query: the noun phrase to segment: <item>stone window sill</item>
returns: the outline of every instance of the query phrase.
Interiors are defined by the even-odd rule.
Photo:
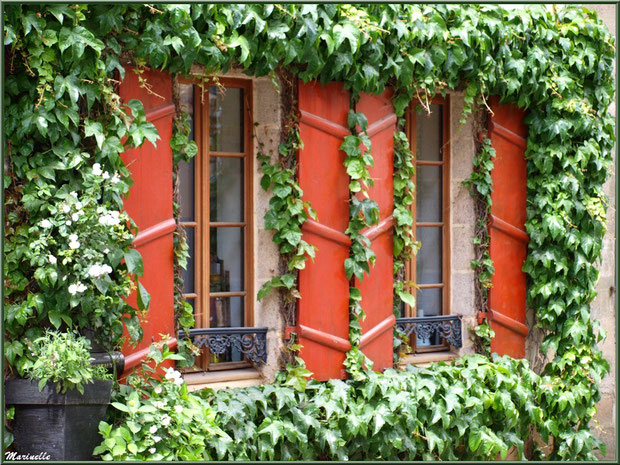
[[[417,354],[409,354],[403,357],[399,360],[398,367],[400,369],[405,369],[407,364],[415,365],[423,367],[427,367],[434,362],[444,361],[446,362],[457,359],[459,356],[458,352],[429,352],[431,353]]]
[[[210,388],[215,390],[229,388],[245,387],[263,384],[264,380],[258,371],[253,368],[242,368],[242,369],[189,373],[184,374],[184,379],[188,386],[188,392],[196,391],[201,389]]]

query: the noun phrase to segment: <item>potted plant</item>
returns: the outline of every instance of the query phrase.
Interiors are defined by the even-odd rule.
[[[29,457],[45,455],[49,460],[92,460],[92,451],[99,442],[98,423],[104,419],[110,399],[113,384],[112,377],[102,366],[92,366],[90,354],[90,343],[87,339],[72,332],[60,332],[48,330],[45,335],[35,340],[30,347],[34,360],[25,370],[28,378],[6,380],[5,405],[15,405],[13,426],[14,446],[17,455]]]

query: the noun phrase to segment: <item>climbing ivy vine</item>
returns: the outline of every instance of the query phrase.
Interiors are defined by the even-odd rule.
[[[544,415],[540,434],[555,437],[552,458],[571,459],[592,458],[592,449],[601,445],[587,427],[600,397],[598,384],[609,368],[596,345],[604,334],[591,319],[590,305],[595,295],[607,204],[602,188],[611,168],[614,122],[608,110],[614,95],[612,64],[615,47],[609,33],[593,13],[583,7],[506,9],[484,5],[214,5],[107,5],[7,5],[4,37],[6,56],[4,148],[7,155],[4,179],[5,211],[5,332],[8,362],[20,372],[30,361],[22,343],[46,326],[96,329],[112,346],[121,344],[121,315],[132,339],[140,339],[139,314],[148,304],[148,292],[138,283],[138,309],[131,308],[124,299],[143,270],[139,255],[130,245],[136,230],[122,212],[122,199],[132,182],[119,154],[131,146],[156,142],[157,135],[137,101],[122,103],[116,91],[117,79],[124,76],[123,64],[129,62],[188,76],[193,65],[202,65],[207,73],[224,73],[237,64],[249,75],[263,76],[282,68],[303,80],[342,81],[352,95],[382,92],[388,85],[395,90],[394,107],[399,117],[413,99],[425,107],[434,94],[465,88],[465,117],[492,94],[527,110],[528,207],[526,228],[530,239],[525,271],[530,279],[529,302],[547,336],[542,348],[553,356],[539,381],[536,401]],[[351,219],[347,232],[354,246],[345,267],[349,276],[364,277],[373,256],[359,231],[379,217],[371,201],[363,196],[370,151],[361,151],[364,116],[352,112],[349,122],[353,132],[343,145],[351,178]],[[270,177],[285,172],[276,168],[265,183],[283,190],[278,202],[299,204],[294,173],[284,174],[291,182]],[[396,238],[405,243],[409,238],[404,210],[412,189],[408,185],[398,193]],[[361,314],[358,296],[351,288],[351,336],[354,348]],[[286,223],[296,234],[303,209]],[[353,374],[362,372],[359,362],[349,366]],[[404,175],[410,167],[396,156]],[[295,282],[282,282],[291,290]]]

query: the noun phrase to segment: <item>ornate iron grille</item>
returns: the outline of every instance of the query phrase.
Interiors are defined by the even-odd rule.
[[[437,333],[443,337],[453,348],[458,348],[462,347],[462,324],[460,315],[444,315],[440,316],[418,317],[404,318],[396,318],[396,327],[408,336],[414,333],[419,337],[424,338],[429,338],[433,333]]]
[[[206,328],[190,329],[189,334],[189,340],[200,349],[208,347],[209,351],[217,355],[221,355],[229,348],[233,348],[246,355],[249,360],[258,364],[266,363],[266,342],[267,328],[241,327],[225,327],[223,328]],[[179,331],[178,335],[179,339],[187,338],[185,331]]]

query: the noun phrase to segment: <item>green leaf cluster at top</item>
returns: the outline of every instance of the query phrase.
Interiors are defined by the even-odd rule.
[[[117,172],[121,181],[105,188],[95,200],[106,212],[119,211],[131,180],[119,154],[127,148],[155,138],[155,132],[134,103],[126,110],[115,90],[115,79],[124,77],[121,55],[139,65],[190,75],[193,65],[202,65],[206,73],[224,73],[237,63],[250,75],[264,76],[282,67],[304,80],[339,81],[354,95],[382,92],[389,85],[394,91],[394,107],[399,117],[414,98],[425,106],[434,94],[465,87],[465,116],[492,94],[526,109],[528,177],[527,232],[530,238],[524,269],[530,279],[529,302],[546,337],[544,348],[553,358],[544,371],[551,387],[536,400],[552,421],[540,433],[555,436],[552,458],[590,459],[595,442],[584,440],[600,394],[597,383],[609,368],[596,345],[603,335],[591,319],[590,305],[594,297],[605,226],[606,199],[602,187],[611,170],[614,122],[608,108],[614,97],[612,66],[615,48],[608,31],[590,10],[577,6],[549,9],[541,5],[509,10],[489,5],[270,5],[96,5],[55,5],[44,8],[34,5],[7,5],[4,35],[6,62],[5,128],[8,167],[4,178],[5,198],[5,307],[9,341],[23,342],[27,330],[53,325],[49,312],[55,309],[64,325],[80,326],[73,317],[86,315],[86,325],[107,334],[116,345],[120,344],[120,315],[133,315],[129,333],[137,336],[137,312],[124,303],[120,289],[128,290],[126,276],[141,269],[130,250],[130,237],[120,245],[112,235],[98,240],[121,249],[125,261],[87,264],[88,268],[56,270],[56,279],[42,262],[51,252],[56,258],[60,252],[52,242],[27,256],[31,241],[37,241],[41,221],[55,215],[65,193],[76,192],[80,200],[95,163],[112,177]],[[372,206],[356,196],[351,200],[352,240],[360,243],[348,268],[350,276],[364,274],[363,258],[371,259],[360,236],[359,219],[374,217]],[[94,283],[76,311],[68,305],[69,286],[84,281],[91,264],[111,266],[111,285],[106,293]],[[85,231],[98,228],[97,208],[84,220]],[[119,289],[104,307],[100,302],[116,285]],[[139,302],[149,302],[144,289],[138,285]],[[106,250],[98,246],[80,248],[77,253]],[[355,163],[349,171],[364,180]]]
[[[305,268],[306,259],[315,257],[315,247],[307,243],[302,237],[301,227],[308,218],[317,219],[316,213],[309,203],[301,199],[303,192],[296,180],[296,173],[294,168],[285,168],[295,158],[297,151],[303,147],[296,118],[291,118],[287,124],[285,140],[278,147],[278,161],[272,164],[269,156],[259,153],[257,157],[261,165],[261,171],[263,175],[260,182],[262,187],[265,191],[272,190],[273,195],[269,203],[269,208],[264,216],[265,228],[275,231],[273,241],[278,247],[286,262],[287,272],[272,278],[263,285],[257,296],[259,301],[274,289],[283,288],[285,297],[291,301],[301,297],[297,288],[297,279],[296,272]]]

